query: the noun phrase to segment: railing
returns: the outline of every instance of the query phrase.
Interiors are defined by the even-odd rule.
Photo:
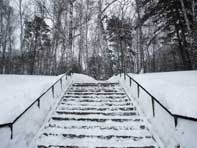
[[[154,118],[156,116],[155,109],[155,102],[159,104],[160,108],[161,107],[169,114],[174,118],[175,127],[177,127],[178,123],[178,118],[192,121],[197,121],[197,118],[185,116],[176,114],[174,114],[169,110],[157,99],[149,92],[141,85],[134,79],[130,76],[128,74],[124,74],[124,78],[125,80],[127,76],[129,78],[130,88],[132,85],[132,80],[136,85],[137,83],[137,96],[139,99],[140,95],[140,89],[141,89],[145,92],[151,97],[152,107],[152,113]]]
[[[67,72],[61,76],[56,82],[45,91],[30,105],[19,115],[11,122],[9,123],[0,124],[0,128],[9,127],[11,131],[11,134],[10,139],[13,139],[13,125],[27,112],[31,107],[32,109],[32,107],[36,102],[38,107],[40,109],[41,106],[40,103],[41,98],[48,92],[51,90],[53,98],[55,97],[54,86],[59,82],[60,82],[61,88],[62,90],[63,88],[62,80],[65,76],[67,81],[68,76],[72,75],[71,74],[70,72]]]

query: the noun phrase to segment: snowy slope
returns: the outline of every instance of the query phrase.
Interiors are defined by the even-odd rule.
[[[18,75],[0,75],[0,87],[1,85],[0,94],[1,94],[0,101],[0,124],[12,122],[18,115],[22,112],[36,99],[60,77],[58,76],[38,76]]]
[[[72,81],[75,83],[86,83],[84,82],[92,83],[96,83],[100,82],[91,77],[83,74],[78,74],[76,73],[72,75]]]
[[[197,94],[197,71],[180,71],[178,72],[151,73],[145,74],[128,74],[132,77],[137,81],[155,97],[166,107],[174,114],[177,114],[187,116],[191,116],[196,118],[197,110],[196,108],[197,102],[196,98]],[[109,80],[112,82],[120,81],[125,90],[130,97],[134,97],[136,101],[152,126],[153,131],[158,134],[163,143],[166,148],[172,148],[176,147],[187,148],[197,148],[197,144],[196,140],[197,134],[197,125],[195,121],[186,120],[178,118],[178,124],[175,128],[175,122],[174,118],[163,109],[155,102],[155,116],[153,117],[151,97],[146,93],[140,89],[140,94],[138,98],[137,91],[137,85],[133,82],[130,88],[129,84],[130,84],[128,77],[127,76],[125,81],[123,75],[120,79],[120,75],[114,76]]]
[[[0,98],[1,123],[6,122],[10,122],[14,119],[28,107],[32,103],[55,82],[63,75],[57,76],[38,76],[10,75],[0,75],[0,84],[4,85],[4,88],[2,88],[0,93],[2,97]],[[62,79],[62,84],[59,80],[54,86],[53,92],[51,88],[40,100],[40,108],[37,102],[29,109],[14,123],[12,129],[13,137],[12,141],[10,138],[11,134],[11,130],[8,126],[0,128],[0,148],[23,148],[27,147],[44,122],[49,113],[52,109],[54,105],[59,101],[64,92],[71,83],[71,76],[67,80],[65,75]]]
[[[174,114],[177,114],[186,116],[190,116],[196,118],[197,116],[197,97],[197,71],[181,71],[177,72],[152,73],[142,74],[128,74],[132,77],[138,82],[146,89],[166,107]],[[197,125],[195,121],[185,120],[179,118],[177,128],[175,125],[174,118],[163,109],[155,102],[155,112],[156,116],[153,117],[152,108],[152,104],[151,97],[146,93],[140,89],[140,94],[138,99],[137,90],[137,85],[133,82],[130,88],[129,84],[130,84],[128,77],[127,76],[125,81],[123,76],[117,75],[119,76],[114,76],[108,81],[114,82],[120,81],[125,90],[130,97],[134,97],[137,103],[140,107],[142,111],[149,121],[153,128],[154,132],[158,134],[163,143],[166,148],[172,148],[176,147],[187,148],[197,148],[196,136],[197,138]]]
[[[0,75],[0,87],[1,85],[0,94],[0,124],[2,124],[11,122],[21,113],[35,100],[46,90],[55,82],[58,80],[61,75],[59,76],[47,76],[27,75]],[[74,74],[73,77],[73,81],[78,82],[89,81],[93,82],[97,81],[88,76],[81,74]]]
[[[197,107],[196,109],[197,103],[197,71],[183,71],[179,72],[169,72],[159,73],[141,74],[137,75],[131,74],[129,75],[131,76],[135,79],[146,89],[164,105],[169,109],[172,113],[185,116],[193,117],[197,117]]]

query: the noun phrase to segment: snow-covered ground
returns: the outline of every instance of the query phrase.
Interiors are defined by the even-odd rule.
[[[180,71],[182,72],[177,72],[157,73],[144,74],[136,75],[131,74],[129,75],[136,79],[143,87],[144,87],[165,106],[174,114],[175,114],[192,117],[197,117],[197,71]]]
[[[175,72],[161,73],[141,74],[137,75],[129,74],[135,79],[151,93],[155,97],[174,114],[184,115],[188,116],[197,117],[197,99],[195,99],[197,95],[196,91],[197,89],[197,71],[187,71],[183,72]],[[151,98],[142,90],[140,90],[140,98],[137,97],[137,85],[133,83],[131,87],[129,85],[129,79],[124,80],[123,75],[121,78],[118,76],[114,76],[108,81],[113,82],[120,81],[122,86],[130,97],[134,98],[151,125],[153,130],[159,137],[167,148],[177,148],[180,144],[180,148],[196,148],[197,144],[196,140],[197,134],[197,123],[195,122],[182,119],[178,119],[178,125],[175,129],[174,118],[171,116],[156,103],[155,104],[155,110],[156,116],[153,118],[152,109],[152,105]],[[37,132],[43,124],[49,112],[53,110],[53,106],[58,102],[61,96],[71,83],[80,82],[92,82],[96,83],[99,82],[88,76],[80,74],[75,74],[67,80],[63,77],[63,87],[58,83],[54,86],[55,96],[54,98],[51,90],[44,95],[40,103],[42,108],[38,108],[37,103],[15,123],[13,127],[13,140],[10,140],[10,127],[0,128],[0,148],[20,148],[27,147]],[[7,122],[10,122],[14,119],[30,105],[34,100],[54,83],[60,76],[30,76],[8,75],[0,75],[0,82],[1,86],[0,93],[1,94],[0,101],[0,124]]]
[[[60,77],[56,76],[38,76],[18,75],[0,75],[0,83],[1,87],[0,92],[1,95],[0,100],[0,124],[8,123],[11,122],[21,113],[35,100],[48,88]]]
[[[197,107],[196,109],[197,103],[197,71],[182,71],[178,72],[153,73],[145,74],[128,74],[132,77],[138,82],[146,89],[166,107],[174,114],[190,116],[196,118],[197,118]],[[175,128],[175,121],[173,117],[168,113],[159,105],[155,102],[155,117],[153,117],[153,113],[151,97],[147,93],[140,89],[140,95],[138,99],[137,92],[137,86],[134,82],[130,88],[129,84],[129,80],[127,76],[125,81],[123,75],[121,76],[115,76],[110,79],[110,81],[120,81],[129,96],[134,98],[141,108],[142,111],[145,115],[152,126],[154,131],[159,135],[163,142],[166,148],[176,148],[180,146],[180,148],[197,148],[196,136],[197,138],[197,122],[178,118],[178,124]]]
[[[83,74],[73,74],[72,79],[73,83],[95,83],[100,82],[91,77]]]
[[[46,120],[48,115],[54,108],[59,101],[59,100],[71,83],[76,82],[96,82],[96,80],[88,76],[81,74],[74,74],[66,80],[66,76],[62,78],[62,87],[60,81],[54,86],[54,97],[51,88],[40,100],[40,108],[38,108],[38,104],[36,103],[22,116],[17,121],[13,126],[13,140],[10,139],[11,133],[11,129],[7,126],[0,129],[0,148],[23,148],[28,147],[33,138],[38,131]],[[0,93],[0,124],[8,123],[13,121],[19,115],[40,96],[44,92],[63,75],[57,76],[46,76],[14,75],[0,75],[0,82],[1,86]]]
[[[59,79],[63,75],[57,76],[38,76],[16,75],[0,75],[0,83],[2,86],[0,92],[1,95],[0,100],[0,123],[2,124],[12,122],[20,114],[31,104],[44,92]],[[13,137],[12,141],[10,138],[11,132],[11,128],[7,127],[0,128],[0,148],[23,148],[27,147],[44,122],[47,116],[52,109],[54,105],[59,99],[67,88],[71,83],[71,79],[66,80],[65,75],[62,79],[62,86],[59,80],[54,87],[54,96],[51,88],[40,100],[40,108],[38,108],[38,103],[36,103],[22,116],[13,125]]]

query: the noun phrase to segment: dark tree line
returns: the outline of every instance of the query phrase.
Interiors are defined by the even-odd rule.
[[[75,72],[85,73],[99,79],[106,79],[115,74],[122,72],[131,72],[135,73],[144,72],[156,72],[180,70],[190,70],[197,69],[197,21],[196,17],[197,11],[195,0],[122,0],[51,0],[47,2],[44,0],[34,0],[30,2],[23,0],[14,0],[15,4],[12,4],[10,0],[0,0],[0,73],[31,74],[47,74],[45,75],[59,74],[71,69]]]
[[[195,2],[191,0],[169,0],[161,1],[163,0],[155,1],[149,0],[141,1],[141,7],[144,11],[142,15],[141,22],[142,25],[149,25],[151,22],[155,27],[153,39],[149,41],[149,46],[152,44],[157,44],[160,42],[162,46],[156,50],[152,59],[156,66],[154,71],[182,70],[189,70],[196,69],[196,57],[194,53],[197,49],[195,48],[193,43],[195,42],[194,37],[192,33],[195,29],[195,22],[196,12],[195,14],[196,9]],[[161,68],[165,66],[167,68]],[[147,71],[152,71],[151,69]]]

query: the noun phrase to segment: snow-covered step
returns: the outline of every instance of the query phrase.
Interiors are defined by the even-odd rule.
[[[115,94],[116,95],[122,96],[121,95],[125,96],[125,93],[121,92],[68,92],[64,95],[77,95],[75,96],[80,95],[80,96],[83,95],[110,95],[108,96],[113,95]]]
[[[96,136],[102,136],[104,137],[110,135],[114,135],[114,137],[120,136],[123,137],[127,137],[127,138],[131,137],[135,137],[152,138],[152,136],[149,131],[145,129],[131,130],[116,130],[104,129],[100,130],[99,128],[90,129],[80,128],[82,129],[76,128],[70,128],[72,129],[66,128],[55,128],[47,127],[49,128],[45,128],[42,132],[48,134],[49,136],[52,132],[55,135],[62,135],[66,133],[67,134],[75,134],[79,135],[83,133],[85,135],[91,135],[95,137]]]
[[[136,107],[133,103],[127,96],[123,90],[118,83],[74,83],[68,90],[64,95],[61,100],[58,104],[55,110],[48,121],[43,127],[35,141],[35,146],[38,148],[92,148],[94,147],[116,148],[160,148],[147,126],[144,120],[146,120],[139,113]]]
[[[132,106],[115,106],[117,107],[111,106],[106,106],[108,107],[104,106],[99,107],[97,106],[77,106],[79,105],[65,106],[60,104],[57,109],[60,110],[66,110],[64,111],[70,110],[77,111],[75,110],[88,111],[129,111],[136,110],[136,107]]]
[[[110,99],[102,98],[96,99],[92,100],[94,99],[81,98],[83,99],[79,98],[65,98],[67,99],[63,99],[62,102],[69,102],[73,101],[80,102],[127,102],[131,100],[128,99]]]
[[[66,106],[78,106],[76,105],[81,106],[93,106],[91,107],[98,106],[106,107],[111,106],[117,106],[118,107],[125,106],[123,107],[128,106],[132,106],[133,104],[129,102],[119,102],[121,103],[117,102],[111,102],[107,103],[109,102],[105,103],[106,102],[102,103],[104,102],[84,102],[86,103],[82,102],[74,102],[68,103],[70,102],[66,103],[68,102],[61,102],[60,106],[61,105]]]
[[[91,91],[92,92],[99,93],[104,92],[108,93],[106,92],[111,93],[123,92],[123,90],[121,89],[115,90],[117,89],[69,89],[70,94],[71,93],[76,93],[74,92],[79,93],[86,93]]]
[[[128,96],[124,95],[118,95],[114,94],[108,95],[98,95],[94,94],[90,95],[79,95],[71,94],[67,94],[63,97],[68,98],[125,98]]]
[[[78,117],[72,116],[74,117],[69,116],[69,117],[62,116],[58,115],[60,116],[54,115],[56,116],[52,116],[52,119],[58,121],[64,120],[65,121],[70,121],[68,120],[77,121],[88,121],[103,122],[110,122],[108,121],[113,122],[138,122],[143,121],[143,119],[139,117],[137,118],[129,118],[131,119],[125,118],[110,118],[110,119],[106,117],[101,118],[87,117]]]
[[[123,138],[112,136],[114,135],[109,135],[108,137],[98,136],[94,136],[74,135],[70,135],[66,134],[64,135],[56,135],[58,136],[49,135],[41,136],[39,142],[38,140],[38,145],[42,145],[46,146],[55,145],[81,147],[124,147],[143,148],[160,148],[152,138],[145,138],[139,137]]]
[[[100,119],[115,120],[113,119],[117,120],[122,119],[126,121],[129,120],[127,121],[131,120],[140,119],[142,118],[138,116],[135,116],[139,113],[135,113],[128,116],[128,115],[126,116],[125,114],[124,116],[122,115],[115,114],[111,115],[107,114],[109,115],[101,114],[89,114],[85,115],[81,114],[62,114],[58,112],[55,112],[52,117],[53,119],[53,117],[56,118],[56,117],[59,118],[69,118],[73,119],[73,118],[77,119],[81,118],[80,119],[84,118],[87,119]]]
[[[107,98],[105,99],[112,98],[118,98],[116,99],[121,98],[125,98],[128,96],[125,96],[121,95],[123,96],[118,95],[114,95],[116,94],[108,96],[100,95],[101,96],[93,95],[89,96],[85,95],[80,95],[82,96],[76,95],[65,95],[64,98],[96,98],[94,99],[99,98]]]
[[[65,146],[61,145],[48,145],[50,146],[39,145],[38,148],[90,148],[87,146],[77,146],[69,145]],[[143,146],[141,147],[136,147],[139,148],[155,148],[155,146]],[[113,148],[111,147],[98,147],[97,145],[97,148]],[[115,148],[126,148],[124,147],[112,147]],[[135,147],[126,147],[129,148],[137,148]]]
[[[81,122],[80,121],[81,125],[77,124],[80,122],[73,122],[73,125],[66,125],[67,123],[66,121],[66,124],[65,124],[57,122],[55,123],[56,122],[52,122],[50,123],[43,128],[46,129],[51,128],[58,129],[76,129],[80,130],[78,129],[94,130],[96,129],[97,130],[106,130],[110,132],[111,131],[123,131],[138,130],[142,130],[146,129],[146,126],[142,124],[135,124],[131,125],[125,124],[125,125],[123,124],[119,125],[111,123],[111,124],[107,126],[106,124],[101,124],[90,122],[89,121],[89,125],[87,122]]]
[[[83,87],[94,87],[92,86],[98,87],[102,87],[100,86],[105,87],[109,87],[120,86],[120,84],[118,83],[74,83],[76,84],[72,84],[72,86]]]
[[[102,86],[103,87],[95,86],[87,86],[85,87],[73,86],[68,89],[68,91],[73,90],[81,90],[79,91],[83,90],[81,91],[86,90],[92,91],[99,90],[123,90],[123,88],[119,85],[115,86],[110,86],[106,87]]]
[[[143,139],[149,139],[153,140],[152,136],[146,135],[143,136],[139,135],[134,135],[136,136],[130,135],[125,135],[127,134],[121,135],[114,135],[114,133],[111,134],[109,133],[108,132],[106,136],[105,133],[100,134],[97,132],[99,134],[92,134],[94,135],[90,134],[90,135],[88,134],[93,132],[90,132],[86,131],[86,133],[82,134],[84,133],[66,133],[67,132],[66,131],[70,131],[65,129],[65,133],[62,133],[57,132],[57,128],[56,130],[52,130],[50,134],[50,132],[45,132],[47,133],[43,132],[43,134],[39,137],[46,137],[44,136],[49,137],[49,136],[54,137],[62,137],[66,139],[64,140],[69,139],[77,139],[90,138],[95,139],[93,138],[98,139],[105,139],[109,140],[112,139],[121,140],[125,139],[123,140],[129,139],[131,141],[141,141]],[[143,132],[140,134],[144,134]],[[133,134],[137,134],[139,133],[135,133]],[[77,131],[80,132],[80,130]]]
[[[113,93],[119,92],[123,92],[124,91],[121,87],[117,88],[112,87],[114,88],[96,88],[98,87],[92,88],[93,87],[87,88],[81,88],[75,87],[77,88],[68,89],[69,92],[83,92],[81,93],[86,92],[115,92]]]
[[[114,100],[110,99],[112,100],[100,99],[96,100],[98,99],[93,100],[85,99],[73,99],[65,100],[67,99],[63,100],[62,100],[61,104],[72,103],[118,103],[116,104],[120,103],[118,104],[123,103],[121,104],[129,103],[129,105],[132,104],[128,99]]]
[[[71,126],[78,127],[110,127],[115,129],[113,130],[120,129],[128,129],[126,130],[133,129],[145,129],[146,127],[145,128],[145,123],[143,122],[114,122],[110,121],[106,122],[87,121],[71,121],[73,120],[66,121],[62,120],[60,121],[50,120],[50,122],[44,127],[48,127],[50,125],[55,126],[53,125],[60,127],[73,127]]]
[[[111,116],[130,116],[137,115],[138,113],[134,111],[126,112],[119,112],[115,111],[111,112],[92,111],[94,112],[86,111],[68,111],[56,110],[57,115],[58,114],[71,115],[69,114],[76,115],[81,115],[85,116],[90,115],[96,115]]]

